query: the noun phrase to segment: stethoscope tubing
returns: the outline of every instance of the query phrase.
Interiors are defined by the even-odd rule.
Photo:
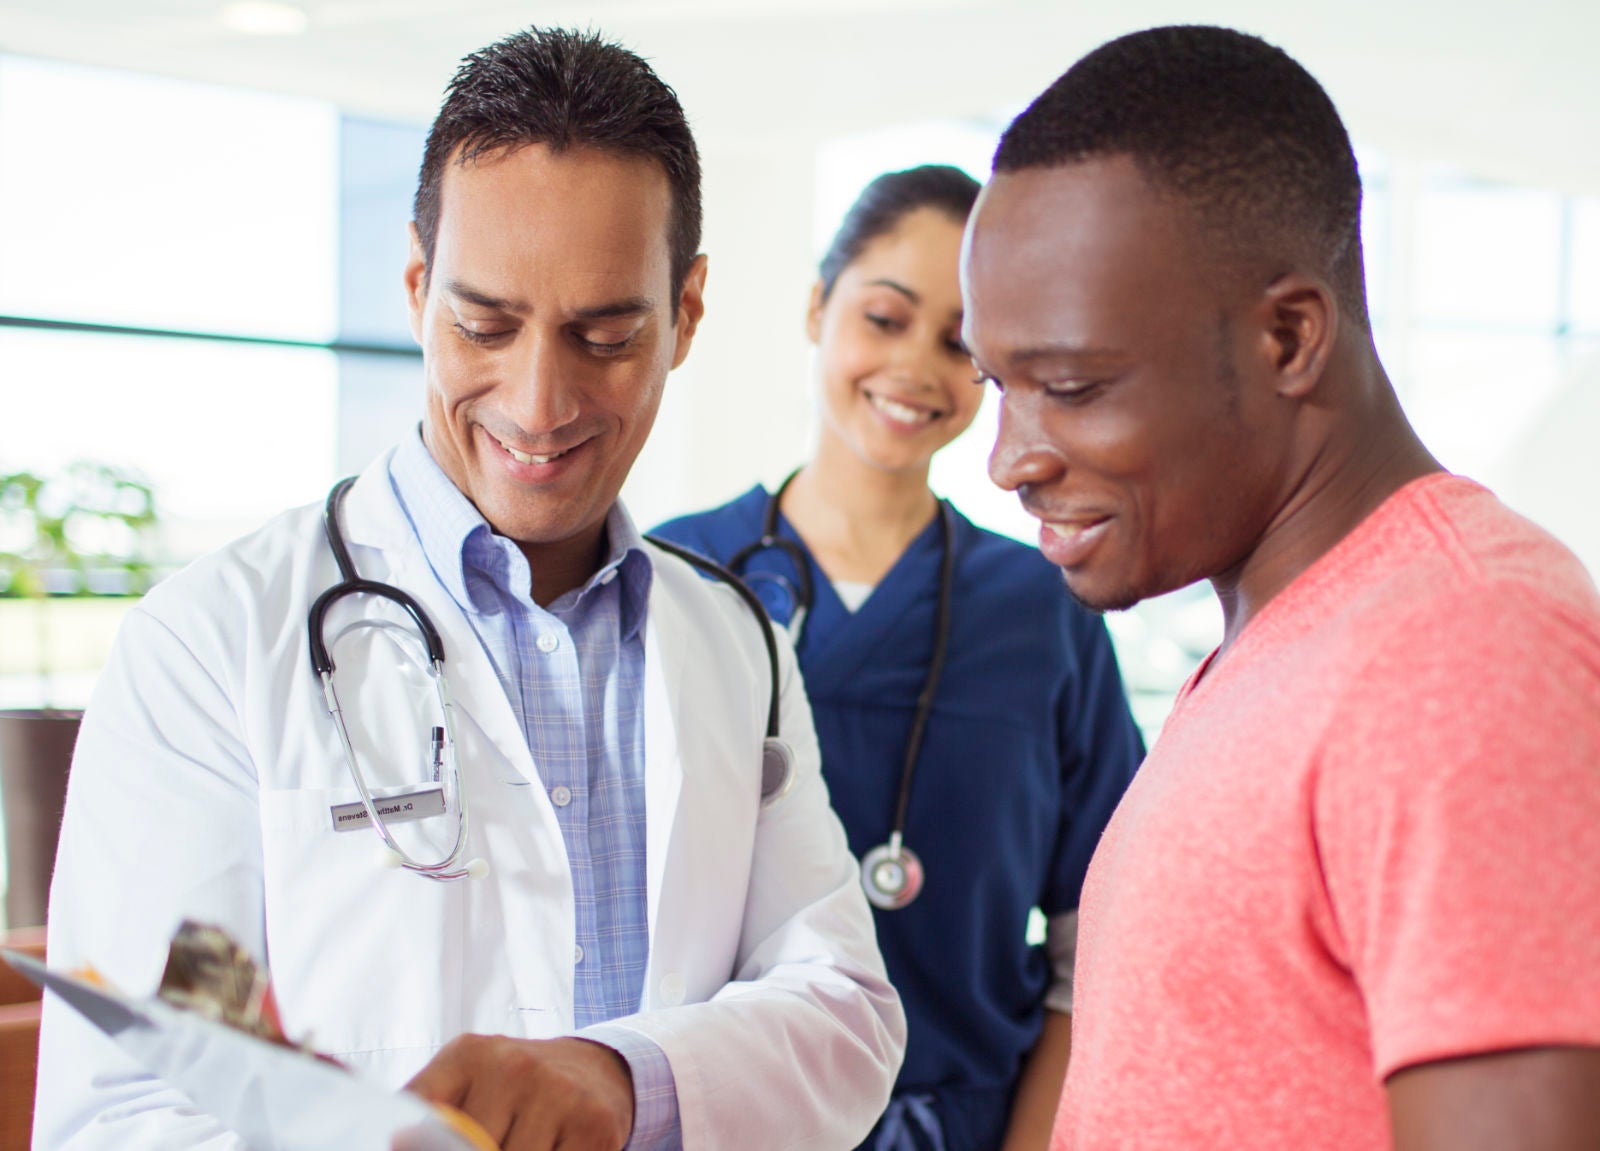
[[[938,505],[942,544],[933,647],[928,672],[919,695],[902,765],[892,825],[885,849],[890,860],[900,862],[903,853],[911,855],[903,845],[916,766],[947,657],[951,629],[955,555],[954,513],[948,502],[940,498]],[[760,537],[732,553],[727,564],[730,577],[739,574],[753,556],[764,550],[777,549],[787,556],[796,573],[794,607],[791,616],[791,633],[799,644],[795,619],[804,620],[815,603],[814,581],[810,571],[810,557],[801,544],[780,534],[780,506],[783,495],[798,473],[798,469],[785,478],[766,503]],[[900,907],[914,898],[915,890],[904,902],[878,903],[883,907]],[[920,862],[917,866],[920,886]]]
[[[400,867],[440,881],[468,878],[481,861],[462,867],[470,830],[470,819],[458,760],[453,701],[444,671],[445,657],[442,637],[420,604],[406,592],[384,583],[358,576],[339,523],[342,503],[356,477],[347,477],[334,485],[324,506],[323,529],[342,578],[316,597],[307,619],[310,658],[344,754],[347,766],[369,821]],[[449,770],[440,781],[447,807],[454,805],[457,819],[454,845],[444,858],[432,864],[416,860],[401,847],[383,819],[359,764],[334,683],[335,666],[323,636],[326,614],[336,602],[351,595],[371,595],[389,600],[404,610],[418,628],[426,648],[445,735],[443,751],[449,758]],[[698,554],[661,539],[646,536],[648,542],[732,587],[754,614],[761,627],[770,675],[770,690],[763,744],[763,781],[773,775],[783,782],[773,795],[762,794],[767,804],[786,793],[793,774],[793,751],[779,735],[781,689],[778,647],[772,623],[758,597],[732,572]]]
[[[719,564],[693,551],[653,535],[646,535],[645,539],[653,545],[728,585],[741,597],[760,623],[768,662],[771,686],[766,723],[766,739],[775,740],[779,738],[781,684],[778,648],[773,626],[765,607],[747,584],[728,567]]]
[[[462,785],[455,730],[453,701],[444,672],[444,648],[441,636],[421,606],[410,595],[391,585],[359,577],[350,558],[339,522],[343,500],[356,477],[348,477],[334,486],[325,502],[323,530],[340,570],[341,580],[317,596],[307,620],[311,662],[317,675],[352,778],[369,821],[400,867],[441,881],[467,878],[471,872],[462,866],[470,829],[470,819]],[[340,598],[360,594],[373,595],[393,601],[407,612],[422,634],[429,658],[429,670],[440,709],[450,770],[440,780],[447,806],[455,806],[456,826],[453,846],[444,858],[432,864],[415,859],[401,847],[382,817],[359,764],[334,683],[335,666],[325,642],[323,630],[326,613]]]
[[[940,680],[946,663],[952,611],[952,592],[955,551],[953,540],[952,514],[947,502],[940,500],[939,504],[943,538],[933,650],[926,680],[919,696],[903,764],[890,842],[896,848],[903,839],[908,814],[912,780]]]

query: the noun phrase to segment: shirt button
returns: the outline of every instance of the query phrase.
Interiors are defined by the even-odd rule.
[[[558,785],[552,789],[550,794],[553,803],[558,807],[566,807],[571,803],[573,795],[570,789],[563,785]]]
[[[617,569],[611,568],[603,572],[600,578],[600,583],[603,585],[613,582],[617,575]]]
[[[547,654],[555,651],[559,645],[559,640],[557,636],[549,633],[539,635],[536,641],[537,648],[542,652]]]
[[[574,950],[574,961],[575,965],[583,962],[585,954],[584,949],[581,945],[575,945]]]

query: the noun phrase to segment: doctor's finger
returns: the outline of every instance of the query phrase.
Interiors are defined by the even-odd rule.
[[[498,1137],[500,1151],[553,1151],[557,1145],[556,1128],[550,1117],[544,1114],[535,1106],[530,1106],[527,1100],[523,1100],[520,1107],[511,1100],[511,1112],[508,1117],[506,1130]],[[498,1111],[508,1103],[509,1097],[484,1103]]]
[[[629,1132],[617,1128],[616,1123],[595,1097],[589,1084],[551,1075],[547,1067],[530,1068],[525,1063],[521,1067],[500,1065],[495,1075],[477,1081],[470,1090],[465,1105],[469,1113],[480,1112],[493,1117],[509,1112],[508,1129],[501,1140],[501,1151],[621,1151]]]
[[[504,1043],[500,1038],[467,1034],[456,1038],[442,1048],[427,1065],[406,1085],[406,1089],[432,1102],[455,1108],[475,1121],[499,1147],[503,1148],[519,1108],[519,1101],[500,1072],[499,1048]]]
[[[480,1036],[462,1035],[449,1042],[405,1085],[405,1089],[430,1101],[459,1107],[471,1084],[482,1060]]]

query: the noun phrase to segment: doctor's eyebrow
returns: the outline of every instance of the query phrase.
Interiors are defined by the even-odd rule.
[[[578,320],[588,320],[629,317],[652,312],[655,307],[655,299],[639,296],[576,310],[573,317]]]
[[[483,308],[520,314],[528,310],[527,306],[478,290],[458,280],[448,279],[443,283],[443,291],[463,301]]]
[[[572,315],[573,320],[584,321],[636,316],[653,312],[656,302],[652,297],[636,296],[578,309]],[[459,280],[447,279],[442,286],[445,292],[467,303],[488,309],[522,315],[531,310],[529,306],[479,290]]]

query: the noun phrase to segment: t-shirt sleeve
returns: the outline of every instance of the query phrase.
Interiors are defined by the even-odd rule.
[[[1040,907],[1050,917],[1076,909],[1090,859],[1102,834],[1145,753],[1142,737],[1133,719],[1110,637],[1102,620],[1068,603],[1063,603],[1064,626],[1072,670],[1056,707],[1062,779],[1062,809],[1053,873]]]
[[[1536,1045],[1600,1045],[1600,636],[1593,624],[1525,592],[1478,591],[1443,596],[1372,647],[1363,674],[1334,709],[1316,768],[1311,816],[1328,899],[1331,953],[1351,971],[1368,1016],[1377,1078],[1417,1063]]]

